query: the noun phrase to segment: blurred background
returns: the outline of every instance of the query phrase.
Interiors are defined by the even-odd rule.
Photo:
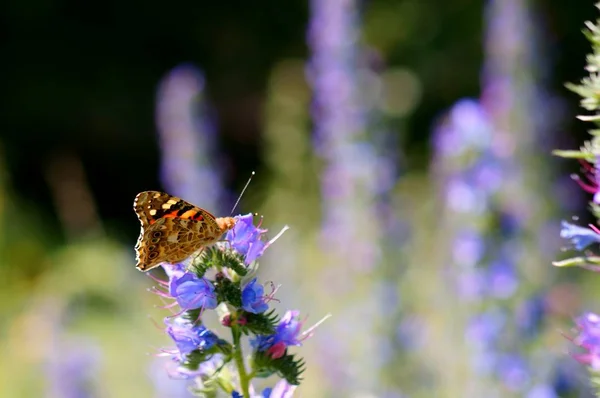
[[[581,32],[585,20],[595,20],[598,12],[591,2],[472,0],[338,0],[235,2],[190,1],[88,3],[8,0],[1,5],[2,92],[0,150],[0,270],[0,353],[0,397],[187,397],[187,382],[169,380],[157,352],[170,343],[160,329],[165,312],[159,299],[145,290],[155,282],[135,270],[134,247],[140,228],[131,206],[137,192],[163,189],[219,215],[227,215],[252,170],[257,172],[236,213],[259,212],[273,235],[286,223],[292,228],[265,254],[260,278],[282,284],[280,309],[297,308],[309,316],[308,326],[328,313],[334,314],[297,352],[306,358],[308,369],[297,397],[588,397],[588,382],[584,367],[568,356],[569,342],[561,336],[581,310],[599,310],[595,277],[587,271],[552,269],[551,260],[562,258],[559,222],[578,214],[586,222],[586,195],[569,177],[579,166],[550,156],[552,148],[577,149],[585,137],[585,125],[576,121],[579,98],[565,89],[564,82],[578,82],[584,75],[585,55],[592,50]]]

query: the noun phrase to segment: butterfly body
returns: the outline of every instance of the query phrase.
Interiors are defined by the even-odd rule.
[[[216,243],[223,234],[234,227],[236,220],[231,217],[216,218],[209,212],[177,197],[158,191],[144,191],[137,195],[134,202],[134,209],[141,223],[141,231],[135,248],[136,252],[136,268],[142,271],[148,271],[164,262],[173,263],[181,262],[204,247]]]

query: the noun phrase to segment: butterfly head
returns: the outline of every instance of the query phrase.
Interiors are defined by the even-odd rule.
[[[218,225],[222,232],[223,233],[225,233],[232,229],[235,225],[237,221],[235,218],[231,217],[224,217],[220,218],[216,218],[216,221]]]

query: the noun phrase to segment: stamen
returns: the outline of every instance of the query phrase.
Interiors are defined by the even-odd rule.
[[[266,303],[273,301],[278,302],[279,304],[280,300],[275,298],[274,297],[274,296],[277,291],[281,286],[281,284],[276,286],[274,284],[271,280],[270,282],[271,288],[271,293],[268,294],[261,297],[265,302]]]
[[[177,304],[176,300],[175,302],[168,304],[164,306],[157,306],[157,308],[164,309],[168,309],[173,307],[177,305]]]
[[[594,172],[596,171],[595,166],[591,166],[593,165],[589,162],[583,159],[578,159],[580,163],[583,167],[585,171],[590,172]]]
[[[265,248],[269,246],[273,243],[286,232],[289,228],[289,226],[285,225],[280,232],[265,245]]]
[[[164,327],[161,325],[154,319],[149,315],[147,316],[151,322],[158,330],[163,331],[164,331]]]
[[[315,329],[326,320],[332,316],[331,314],[328,314],[310,328],[303,332],[302,331],[302,336],[305,336],[300,340],[302,341],[312,336]]]
[[[164,292],[159,290],[155,287],[151,287],[146,290],[161,297],[166,298],[173,298],[166,292]]]
[[[595,193],[599,190],[598,189],[597,183],[596,186],[589,184],[583,181],[578,175],[574,174],[570,176],[582,189],[589,193]]]
[[[177,350],[170,351],[163,348],[159,350],[162,354],[157,354],[157,356],[170,356],[177,355],[179,351]]]
[[[600,229],[598,229],[598,227],[592,224],[588,224],[589,228],[591,229],[598,234],[600,234]]]
[[[262,214],[260,217],[260,220],[256,227],[256,229],[259,229],[261,226],[264,219],[264,217]],[[254,213],[254,216],[258,216],[258,213]]]
[[[168,285],[169,282],[167,281],[165,281],[154,276],[150,273],[146,273],[146,275],[161,285]]]

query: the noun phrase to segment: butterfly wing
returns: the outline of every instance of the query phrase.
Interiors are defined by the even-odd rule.
[[[143,271],[149,270],[164,262],[174,263],[182,261],[204,246],[216,242],[224,231],[212,214],[179,198],[157,191],[145,191],[137,195],[134,202],[134,209],[141,223],[141,231],[136,246],[136,267]]]

